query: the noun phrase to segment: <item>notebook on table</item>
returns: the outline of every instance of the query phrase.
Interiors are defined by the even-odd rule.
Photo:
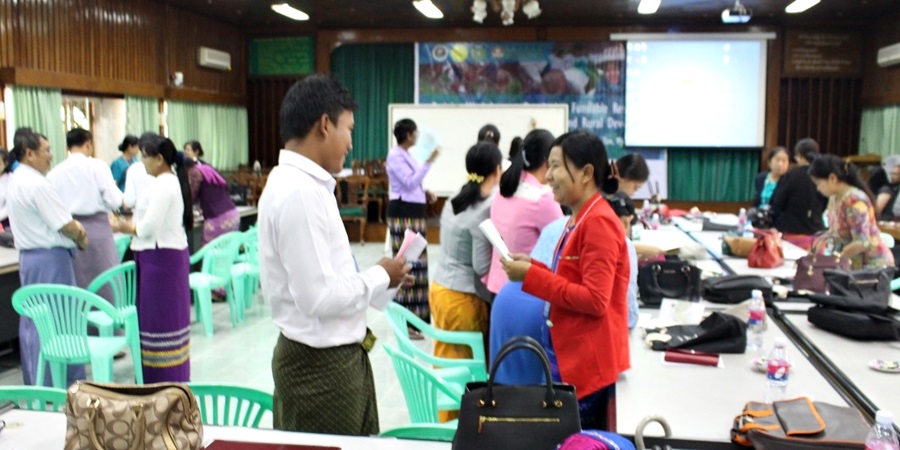
[[[207,450],[342,450],[338,447],[329,447],[293,444],[281,444],[259,443],[233,441],[215,440],[204,449]]]

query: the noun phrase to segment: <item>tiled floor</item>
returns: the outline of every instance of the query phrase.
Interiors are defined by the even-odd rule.
[[[191,347],[192,382],[233,384],[247,386],[270,392],[274,389],[271,373],[271,356],[279,332],[270,319],[268,308],[258,295],[256,307],[247,313],[246,321],[236,328],[231,327],[226,303],[217,303],[213,305],[215,329],[214,337],[205,337],[200,323],[192,324]],[[381,346],[377,345],[370,355],[375,377],[380,423],[382,431],[410,422],[403,395],[389,357]],[[361,268],[366,268],[376,263],[384,252],[384,246],[376,243],[362,245],[356,243],[351,245]],[[381,343],[391,343],[395,341],[384,314],[371,308],[368,313],[369,325]],[[133,370],[130,358],[123,358],[114,363],[115,380],[122,382],[133,382]],[[0,364],[0,385],[16,385],[22,382],[20,367],[7,368],[12,364]],[[430,245],[428,249],[430,259],[434,260],[440,251],[438,245]],[[431,341],[421,341],[422,348],[431,348]]]

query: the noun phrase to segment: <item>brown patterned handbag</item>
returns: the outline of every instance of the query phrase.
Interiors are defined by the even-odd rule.
[[[177,383],[162,383],[146,385],[130,385],[99,383],[79,381],[68,388],[65,410],[67,426],[65,450],[103,450],[107,449],[124,450],[200,450],[202,445],[203,432],[199,406],[193,394],[186,385]]]

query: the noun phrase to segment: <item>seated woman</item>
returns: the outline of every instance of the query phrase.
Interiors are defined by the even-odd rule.
[[[522,254],[511,255],[513,261],[503,260],[503,267],[511,281],[524,281],[522,290],[549,302],[542,333],[542,341],[548,350],[553,378],[576,386],[582,429],[609,429],[610,406],[619,374],[630,367],[627,294],[629,271],[628,251],[622,224],[600,192],[614,193],[617,189],[616,183],[610,181],[611,170],[605,147],[596,135],[582,130],[561,135],[554,143],[549,158],[548,180],[557,201],[572,208],[573,214],[556,248],[552,264],[548,267]]]
[[[820,154],[817,142],[809,137],[797,142],[794,148],[793,155],[797,165],[782,176],[774,190],[770,203],[770,207],[774,220],[775,228],[783,234],[783,239],[809,251],[816,234],[825,229],[822,216],[826,203],[826,199],[816,191],[816,187],[810,178],[808,167]]]
[[[809,173],[818,191],[829,198],[828,209],[829,230],[817,238],[813,245],[813,249],[823,249],[829,243],[833,244],[835,252],[840,252],[841,258],[850,260],[851,270],[888,267],[894,266],[894,259],[889,247],[882,241],[875,217],[871,194],[866,185],[861,179],[854,165],[843,161],[835,155],[824,155],[813,161],[809,169]]]
[[[237,209],[228,192],[226,180],[211,166],[202,161],[203,151],[198,141],[190,141],[184,145],[184,158],[190,186],[192,203],[199,203],[204,219],[202,238],[202,244],[204,245],[223,234],[240,229],[240,216]]]
[[[634,153],[630,153],[621,157],[616,161],[616,165],[618,176],[618,191],[631,199],[636,193],[649,180],[649,168],[644,158],[640,154]],[[657,247],[645,243],[637,242],[633,242],[634,249],[639,258],[644,260],[658,258],[662,258],[662,251]]]
[[[789,155],[787,149],[782,146],[777,146],[768,151],[766,159],[769,170],[761,172],[755,177],[754,184],[754,195],[751,206],[759,209],[768,208],[773,194],[780,178],[786,173],[789,167]]]
[[[900,191],[900,165],[895,164],[889,167],[885,165],[889,175],[889,183],[885,184],[879,191],[875,191],[877,195],[875,204],[876,216],[879,220],[892,221],[900,219],[900,204],[896,200]]]
[[[478,331],[483,333],[486,342],[488,327],[490,294],[480,280],[490,267],[492,249],[490,243],[478,227],[481,222],[489,218],[490,208],[501,173],[502,155],[496,145],[488,141],[483,141],[470,148],[466,156],[467,181],[456,196],[446,203],[441,214],[440,228],[442,249],[429,291],[429,303],[433,324],[439,329],[451,331]],[[472,357],[470,347],[436,341],[433,354],[438,357],[467,359]]]

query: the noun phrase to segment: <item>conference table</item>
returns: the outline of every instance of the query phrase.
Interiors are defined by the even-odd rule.
[[[342,450],[450,450],[451,444],[445,443],[373,437],[356,437],[279,431],[274,430],[234,427],[204,426],[204,444],[208,445],[218,440],[259,443],[316,446],[338,448]],[[64,447],[66,430],[66,418],[63,413],[20,410],[12,410],[0,416],[7,424],[7,428],[0,432],[0,450],[31,450],[60,449]]]

